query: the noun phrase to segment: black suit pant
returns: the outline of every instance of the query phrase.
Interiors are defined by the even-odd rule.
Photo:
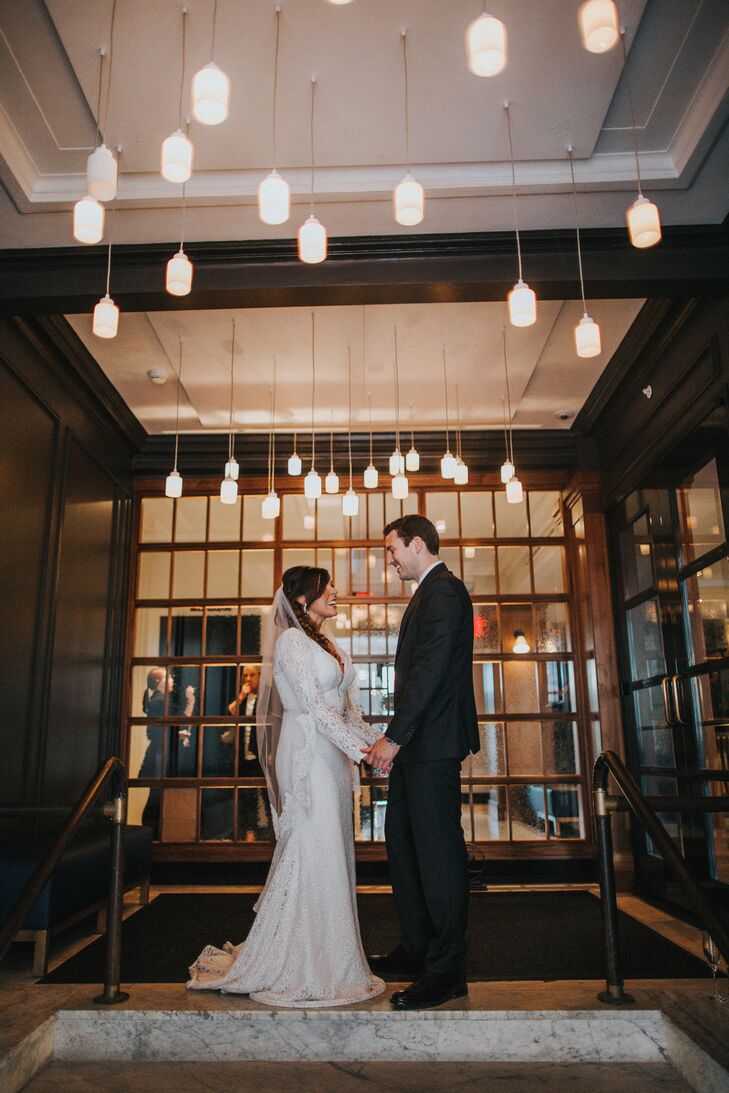
[[[396,759],[390,775],[385,830],[391,879],[402,930],[402,943],[405,950],[429,972],[458,976],[465,974],[466,945],[465,940],[469,896],[467,854],[461,822],[460,759],[453,758],[403,764]]]

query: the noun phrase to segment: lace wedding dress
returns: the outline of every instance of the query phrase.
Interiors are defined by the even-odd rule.
[[[245,942],[235,947],[228,942],[222,950],[208,945],[190,968],[189,988],[249,994],[254,1000],[274,1006],[299,1007],[343,1005],[371,998],[386,989],[382,980],[371,975],[361,943],[356,905],[352,797],[362,747],[373,742],[380,734],[363,721],[356,699],[356,672],[347,656],[343,672],[335,659],[302,632],[292,627],[283,633],[275,646],[273,674],[285,710],[275,766],[282,800],[281,815],[273,815],[277,843],[266,884],[255,908],[257,917]]]

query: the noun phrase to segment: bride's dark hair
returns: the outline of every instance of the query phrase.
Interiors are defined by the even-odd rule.
[[[302,629],[308,637],[319,645],[342,665],[338,651],[331,641],[313,625],[307,610],[322,594],[330,581],[330,573],[324,568],[302,565],[292,567],[285,571],[282,577],[283,591]],[[305,597],[305,603],[298,602],[300,595]]]

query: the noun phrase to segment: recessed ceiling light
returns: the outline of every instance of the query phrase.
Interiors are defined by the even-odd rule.
[[[167,376],[165,372],[158,368],[150,368],[147,373],[150,382],[156,385],[164,385],[167,381]]]
[[[567,421],[573,419],[575,415],[574,411],[564,410],[558,410],[554,412],[554,417],[561,421]]]

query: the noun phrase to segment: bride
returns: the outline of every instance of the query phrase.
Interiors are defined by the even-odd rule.
[[[336,592],[326,569],[297,565],[285,572],[266,625],[257,711],[258,752],[267,780],[277,843],[265,886],[256,904],[257,917],[245,942],[235,947],[227,942],[223,950],[207,945],[190,969],[189,988],[248,994],[257,1002],[286,1007],[331,1006],[363,1001],[384,991],[385,983],[371,973],[362,948],[357,915],[351,789],[358,784],[358,766],[363,750],[381,735],[364,721],[356,699],[357,679],[351,660],[326,634],[321,625],[337,613]]]

